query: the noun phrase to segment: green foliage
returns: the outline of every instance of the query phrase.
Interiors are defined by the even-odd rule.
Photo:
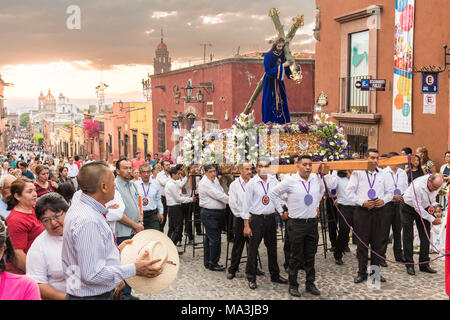
[[[19,118],[19,125],[22,127],[26,128],[28,125],[30,117],[30,113],[26,112],[28,113],[22,113]]]
[[[35,143],[35,144],[40,145],[42,145],[44,141],[44,137],[43,134],[36,133],[38,134],[35,134],[33,138]]]

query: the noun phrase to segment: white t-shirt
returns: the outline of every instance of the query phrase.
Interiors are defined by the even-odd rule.
[[[62,255],[63,237],[61,236],[50,236],[45,229],[34,241],[29,250],[26,257],[26,274],[35,280],[39,284],[48,284],[58,290],[66,293],[66,282],[62,266],[62,260],[61,253]]]

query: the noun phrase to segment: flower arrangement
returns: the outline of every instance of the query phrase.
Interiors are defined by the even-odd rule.
[[[289,157],[286,153],[292,153],[295,148],[287,149],[286,143],[293,145],[304,142],[306,146],[303,150],[307,150],[313,157],[313,161],[333,161],[345,159],[349,146],[344,137],[343,128],[328,120],[328,116],[325,112],[314,117],[315,123],[309,125],[303,122],[283,124],[285,125],[268,123],[255,125],[255,119],[253,111],[250,115],[241,114],[234,119],[232,127],[228,129],[205,133],[202,133],[202,128],[198,126],[191,129],[183,138],[182,146],[184,153],[183,165],[188,166],[195,164],[202,165],[207,163],[216,164],[239,164],[246,160],[256,165],[258,158],[266,158],[272,161],[278,159],[280,164],[286,164]],[[280,157],[280,150],[284,150],[284,155]]]
[[[347,141],[345,139],[342,126],[338,126],[334,123],[328,120],[329,116],[325,113],[321,113],[320,115],[315,115],[314,120],[316,121],[317,127],[314,133],[322,138],[322,142],[319,143],[320,146],[318,155],[322,157],[322,161],[335,161],[344,159],[346,155],[349,148]]]
[[[101,130],[101,124],[95,121],[85,121],[84,124],[84,130],[87,134],[89,138],[93,138],[96,134],[98,132]]]

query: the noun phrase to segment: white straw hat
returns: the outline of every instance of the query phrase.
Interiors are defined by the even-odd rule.
[[[121,265],[133,263],[148,251],[150,255],[145,259],[150,261],[160,259],[162,260],[153,265],[156,267],[162,266],[162,273],[156,277],[150,278],[143,276],[137,276],[126,279],[126,282],[134,289],[145,294],[154,294],[164,290],[176,279],[179,266],[179,257],[177,249],[172,240],[160,231],[149,229],[140,232],[132,238],[133,243],[125,246],[122,250],[121,255]]]

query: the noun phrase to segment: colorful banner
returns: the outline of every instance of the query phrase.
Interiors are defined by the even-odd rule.
[[[415,0],[396,0],[395,13],[394,66],[393,89],[393,114],[392,131],[397,132],[412,133],[412,88],[413,48],[414,26],[414,12]]]

